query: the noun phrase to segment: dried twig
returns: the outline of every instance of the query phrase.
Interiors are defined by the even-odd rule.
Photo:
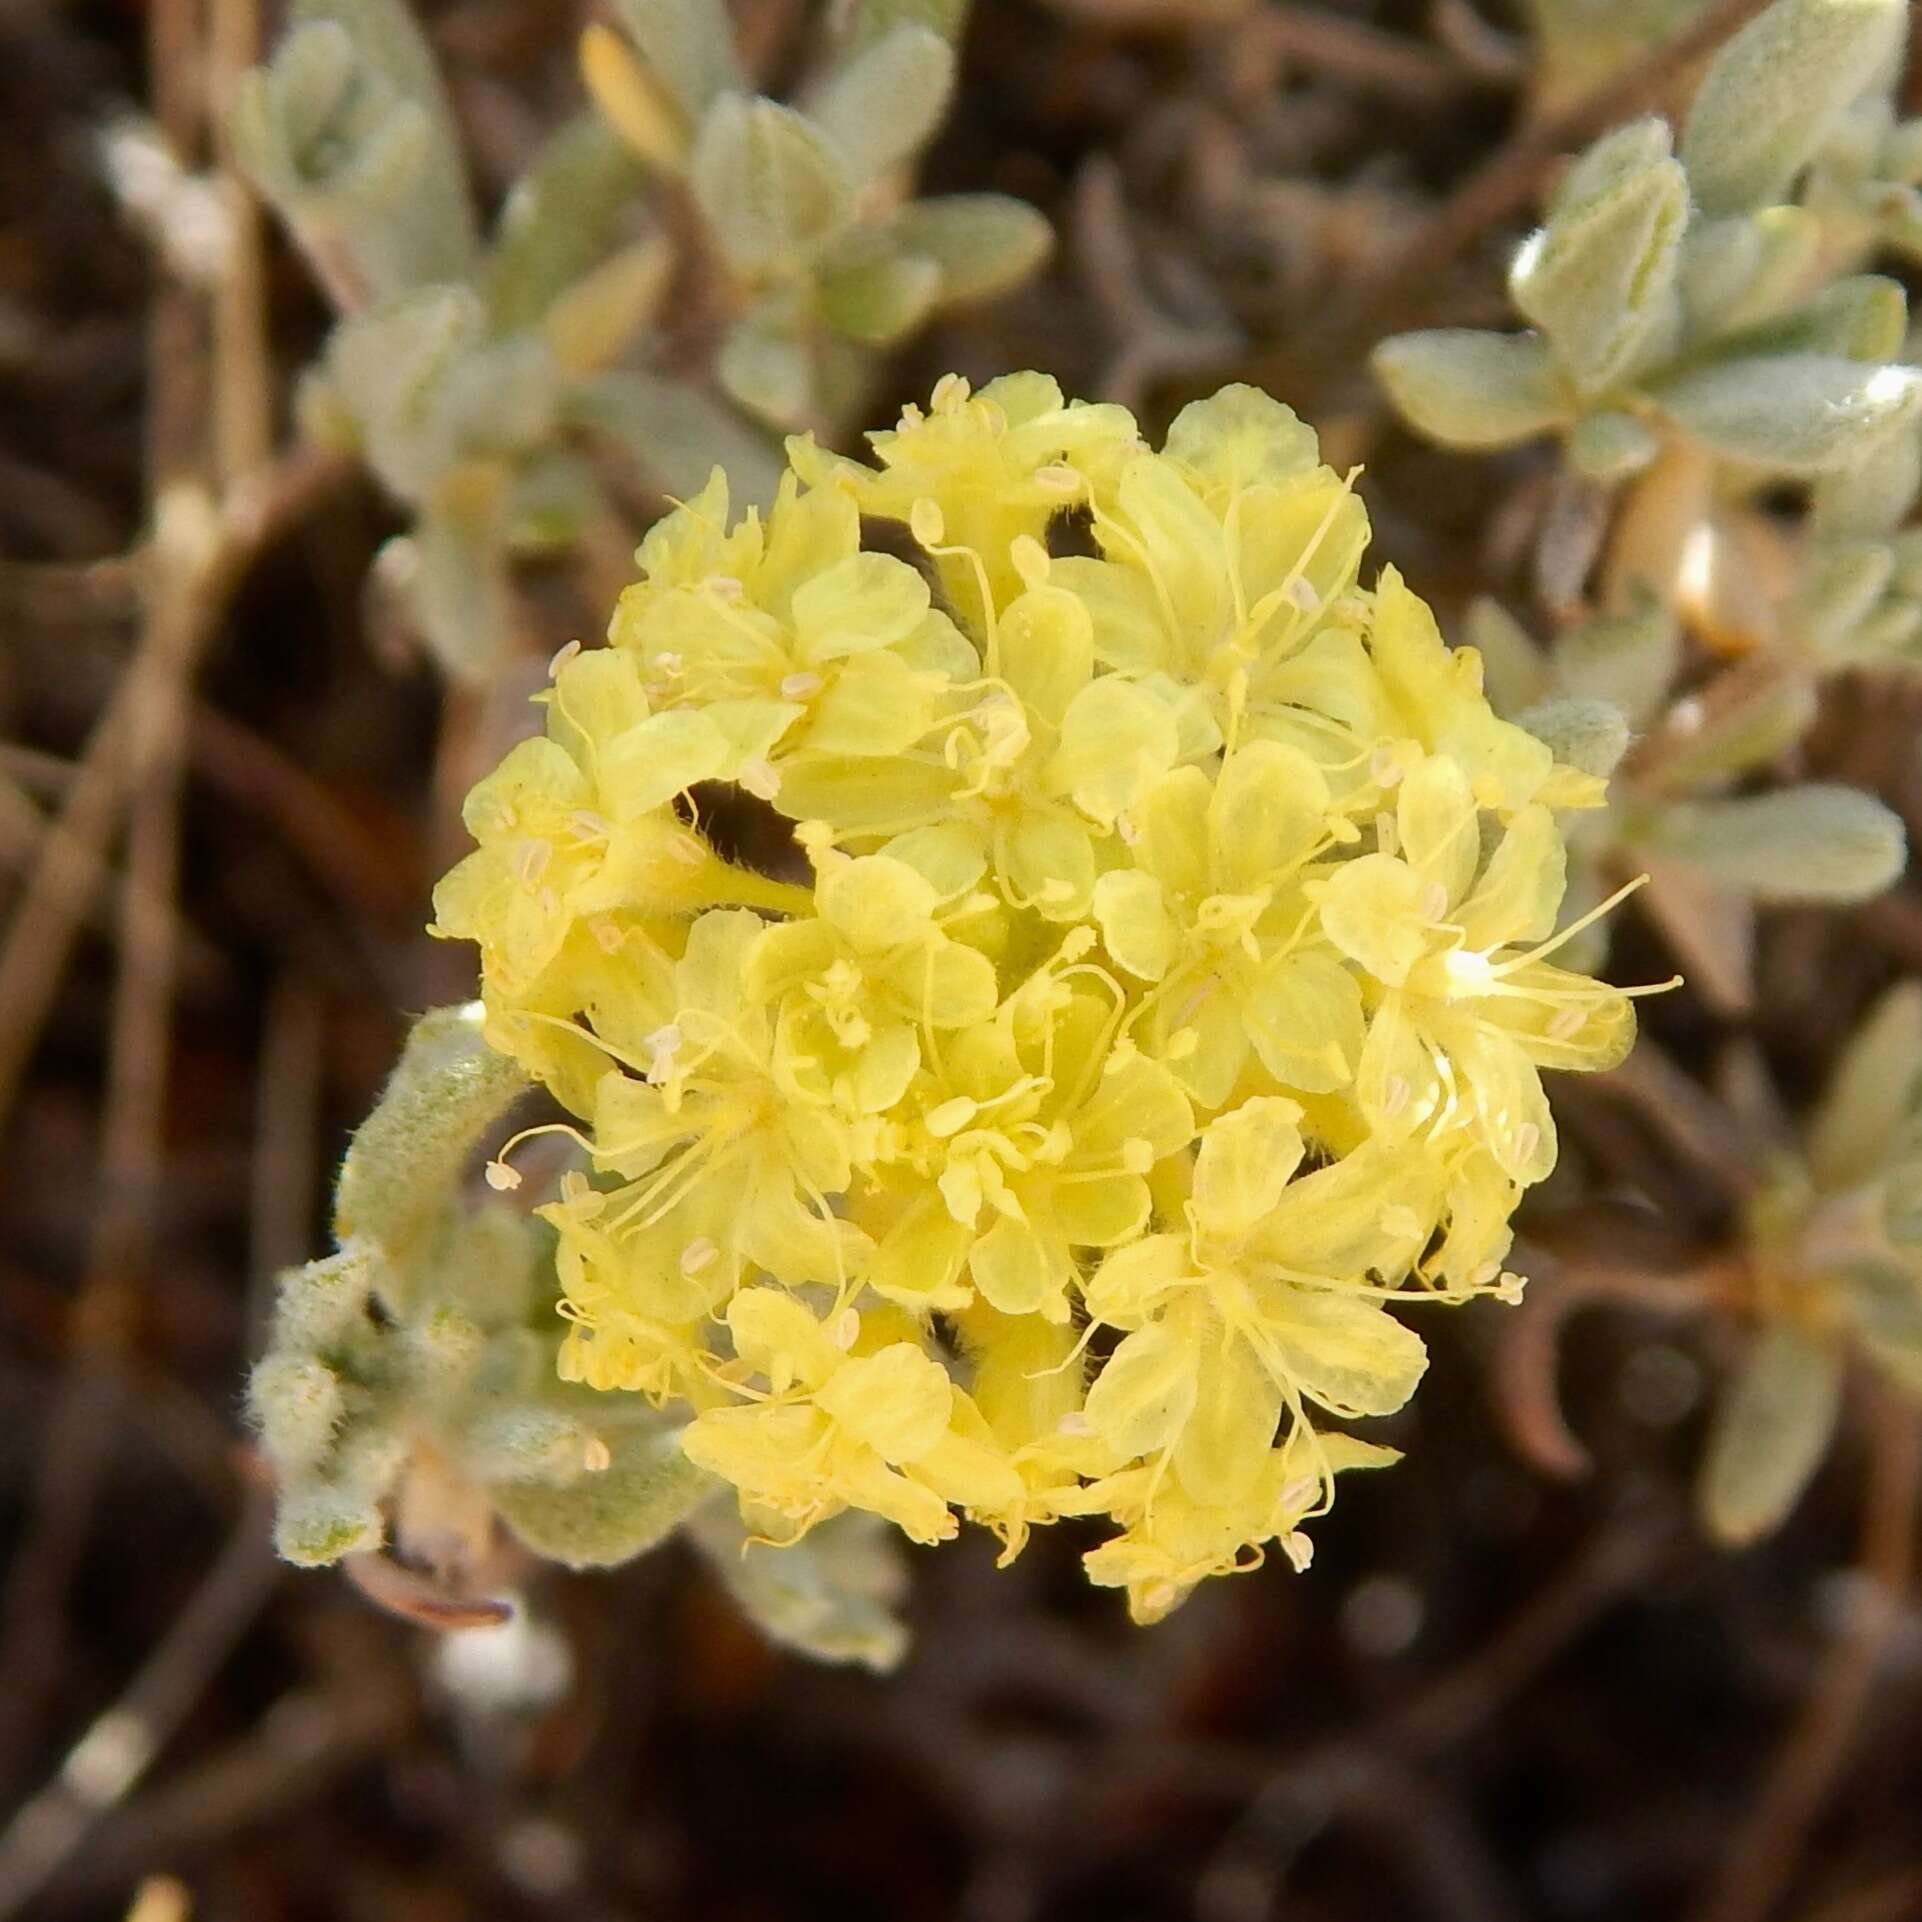
[[[1330,1816],[1376,1781],[1381,1757],[1403,1769],[1441,1754],[1482,1726],[1618,1598],[1644,1580],[1673,1545],[1673,1529],[1646,1520],[1605,1528],[1565,1571],[1532,1595],[1484,1645],[1356,1739],[1337,1737],[1312,1746],[1266,1779],[1224,1841],[1197,1892],[1197,1912],[1208,1922],[1250,1922],[1273,1913],[1273,1896],[1289,1859]]]
[[[1696,1913],[1696,1922],[1764,1922],[1794,1875],[1811,1830],[1839,1784],[1870,1704],[1872,1690],[1896,1635],[1914,1576],[1917,1500],[1922,1488],[1922,1417],[1877,1385],[1872,1394],[1873,1437],[1861,1527],[1860,1590],[1818,1669],[1806,1699],[1730,1847],[1719,1875]]]
[[[121,1697],[93,1722],[67,1756],[55,1778],[21,1807],[0,1837],[0,1919],[12,1917],[37,1897],[84,1844],[98,1822],[137,1784],[269,1597],[280,1572],[266,1541],[272,1499],[262,1492],[247,1503],[220,1558]]]
[[[150,588],[150,614],[136,653],[83,749],[0,945],[0,1003],[9,1013],[0,1027],[0,1121],[11,1109],[22,1073],[38,1041],[84,915],[98,888],[114,834],[125,814],[127,798],[148,776],[150,758],[162,738],[136,720],[152,714],[167,678],[204,651],[254,557],[336,483],[344,469],[339,461],[303,450],[283,458],[258,485],[240,490],[223,505],[212,550],[199,557],[191,585],[177,576],[170,589]]]
[[[310,1800],[339,1774],[393,1744],[411,1720],[416,1704],[388,1664],[360,1674],[353,1686],[297,1690],[275,1704],[247,1735],[205,1761],[180,1772],[115,1814],[83,1857],[71,1863],[57,1887],[79,1891],[114,1888],[155,1860],[173,1860],[211,1836],[227,1834]]]
[[[1590,1472],[1591,1457],[1566,1424],[1556,1387],[1562,1330],[1571,1314],[1608,1303],[1666,1315],[1692,1315],[1740,1296],[1744,1279],[1737,1263],[1706,1263],[1687,1271],[1665,1273],[1570,1252],[1557,1258],[1553,1272],[1536,1279],[1520,1307],[1503,1320],[1492,1369],[1497,1413],[1512,1445],[1536,1470],[1559,1479],[1573,1479]]]
[[[1250,27],[1291,61],[1354,87],[1357,91],[1418,106],[1446,105],[1479,79],[1445,48],[1314,8],[1288,4],[1263,10],[1250,21]]]
[[[0,1114],[31,1048],[105,848],[118,800],[130,811],[97,1205],[72,1318],[74,1351],[44,1433],[26,1534],[8,1590],[0,1641],[0,1690],[9,1702],[8,1737],[16,1758],[59,1671],[66,1630],[62,1602],[81,1553],[110,1452],[164,1164],[162,1150],[177,954],[176,901],[186,719],[191,680],[235,577],[258,537],[261,506],[240,483],[218,496],[205,477],[210,459],[198,393],[203,300],[182,281],[162,281],[149,324],[147,473],[150,529],[145,626],[136,657],[99,728],[0,960],[0,1004],[10,1010],[6,1044],[0,1047]],[[179,155],[191,154],[202,130],[200,14],[193,0],[156,0],[148,15],[148,54],[160,131]],[[255,285],[251,312],[232,309],[213,335],[216,388],[229,382],[228,363],[237,352],[248,362],[237,383],[251,388],[265,366],[264,343],[239,344],[264,326]],[[23,1848],[15,1886],[31,1893],[59,1822],[50,1820]],[[10,997],[22,983],[32,992],[23,1008]]]

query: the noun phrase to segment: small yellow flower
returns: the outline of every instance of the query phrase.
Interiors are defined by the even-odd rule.
[[[1273,1540],[1296,1570],[1308,1567],[1314,1546],[1301,1525],[1332,1503],[1335,1475],[1351,1470],[1385,1467],[1400,1459],[1398,1451],[1338,1433],[1318,1434],[1300,1426],[1264,1461],[1255,1485],[1235,1504],[1213,1507],[1161,1482],[1150,1468],[1135,1468],[1089,1486],[1083,1507],[1064,1507],[1062,1513],[1103,1512],[1124,1525],[1124,1532],[1086,1555],[1083,1565],[1092,1584],[1126,1589],[1131,1617],[1142,1625],[1160,1621],[1209,1576],[1249,1572],[1262,1564],[1264,1546]]]
[[[1018,539],[1042,539],[1056,516],[1085,500],[1089,473],[1101,473],[1140,442],[1133,416],[1117,405],[1065,401],[1054,380],[1031,371],[997,378],[975,395],[959,376],[947,376],[937,385],[927,411],[910,405],[895,429],[870,436],[878,469],[825,455],[807,439],[789,444],[796,471],[820,485],[838,481],[864,514],[910,524],[924,501],[933,505],[937,545],[953,550],[938,557],[941,583],[960,620],[979,636],[990,613],[1020,592],[1021,580],[1013,555]]]
[[[1327,1093],[1351,1081],[1364,1033],[1359,985],[1319,935],[1300,883],[1303,869],[1330,845],[1328,786],[1314,762],[1297,747],[1258,740],[1224,756],[1212,779],[1199,767],[1180,768],[1149,788],[1136,810],[1134,865],[1101,876],[1092,906],[1109,952],[1124,971],[1153,986],[1146,1025],[1157,1049],[1202,1106],[1219,1109],[1234,1090],[1252,1050],[1278,1082],[1297,1090]]]
[[[559,952],[575,922],[584,916],[634,909],[687,911],[731,899],[778,907],[787,897],[762,877],[730,868],[676,818],[669,804],[679,793],[725,769],[729,744],[708,715],[696,711],[653,713],[634,662],[611,650],[577,654],[560,668],[547,699],[546,736],[522,742],[467,795],[462,819],[480,846],[444,878],[435,892],[436,934],[479,941],[490,983],[509,995],[529,987]]]
[[[1015,1476],[997,1454],[968,1432],[969,1400],[937,1362],[884,1315],[853,1329],[844,1343],[795,1298],[769,1288],[750,1288],[735,1296],[726,1314],[738,1366],[747,1378],[765,1380],[766,1390],[744,1405],[713,1409],[695,1418],[684,1439],[689,1458],[732,1482],[774,1540],[793,1540],[847,1506],[861,1507],[893,1521],[913,1540],[932,1543],[957,1532],[950,1504],[992,1510],[1013,1497]]]
[[[1078,1268],[1074,1250],[1116,1247],[1143,1232],[1152,1211],[1148,1171],[1186,1146],[1194,1130],[1189,1104],[1169,1072],[1136,1051],[1111,1047],[1116,1013],[1100,995],[1069,992],[1028,1021],[1022,1008],[945,1040],[941,1067],[909,1092],[912,1115],[899,1146],[900,1162],[922,1185],[878,1247],[869,1276],[875,1287],[901,1301],[951,1289],[964,1272],[974,1291],[1001,1313],[1066,1321]]]
[[[624,594],[610,630],[614,646],[636,657],[655,705],[701,719],[726,740],[726,773],[751,791],[773,799],[787,764],[815,757],[869,759],[906,752],[945,709],[949,682],[969,680],[979,670],[974,651],[932,599],[918,570],[891,556],[859,551],[859,513],[845,489],[801,490],[789,474],[764,526],[754,509],[730,530],[726,477],[717,469],[706,488],[653,531],[639,552],[644,578]]]
[[[1333,944],[1356,965],[1374,1007],[1357,1079],[1357,1096],[1374,1129],[1385,1140],[1468,1131],[1516,1185],[1542,1180],[1555,1161],[1555,1129],[1537,1071],[1541,1067],[1610,1068],[1626,1055],[1634,1030],[1631,1001],[1622,992],[1544,960],[1565,884],[1565,852],[1552,815],[1538,803],[1521,807],[1484,861],[1479,809],[1467,772],[1457,760],[1435,753],[1401,781],[1392,837],[1400,853],[1370,852],[1337,868],[1322,887],[1321,923]]]
[[[997,617],[973,703],[953,714],[924,750],[880,764],[853,756],[823,757],[796,771],[775,799],[785,813],[821,819],[844,836],[899,835],[941,827],[995,878],[1006,903],[1063,923],[1084,917],[1118,819],[1150,782],[1174,766],[1183,748],[1173,704],[1153,691],[1096,672],[1090,616],[1075,597],[1043,583],[1018,594]]]

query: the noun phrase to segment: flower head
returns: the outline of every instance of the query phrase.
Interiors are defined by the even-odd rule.
[[[970,389],[951,378],[857,464],[799,442],[773,510],[732,520],[721,476],[650,533],[606,648],[559,667],[544,738],[515,749],[468,803],[478,849],[441,885],[437,928],[479,943],[489,1031],[573,1111],[581,1159],[552,1203],[570,1378],[685,1408],[688,1457],[734,1485],[751,1531],[784,1542],[848,1507],[883,1515],[923,1542],[979,1521],[1016,1553],[1032,1529],[1067,1515],[1107,1515],[1116,1530],[1087,1566],[1153,1620],[1208,1575],[1253,1566],[1273,1543],[1298,1568],[1339,1471],[1391,1458],[1337,1425],[1401,1407],[1428,1359],[1404,1311],[1515,1290],[1503,1267],[1515,1203],[1556,1154],[1540,1072],[1609,1066],[1633,1035],[1629,995],[1558,964],[1563,809],[1596,804],[1600,786],[1488,709],[1474,656],[1446,649],[1426,609],[1392,571],[1364,586],[1365,515],[1292,413],[1246,387],[1185,409],[1156,453],[1121,409],[1070,402],[1038,374]],[[708,833],[719,808],[762,849],[760,866],[724,858]],[[890,553],[863,546],[863,517],[906,526]],[[1050,551],[1070,515],[1092,533],[1092,554]]]

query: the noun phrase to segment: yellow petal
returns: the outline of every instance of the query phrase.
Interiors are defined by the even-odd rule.
[[[1133,870],[1115,870],[1101,876],[1093,890],[1092,909],[1108,951],[1118,965],[1144,981],[1160,981],[1173,961],[1179,936],[1166,907],[1160,883],[1151,875]]]
[[[1299,1125],[1303,1113],[1297,1104],[1282,1097],[1254,1097],[1210,1123],[1202,1135],[1194,1172],[1193,1202],[1198,1229],[1205,1235],[1232,1243],[1239,1241],[1272,1212],[1305,1153]]]
[[[1224,1328],[1205,1350],[1199,1373],[1196,1405],[1175,1449],[1172,1466],[1183,1488],[1199,1504],[1223,1508],[1241,1502],[1255,1487],[1266,1466],[1280,1419],[1283,1399],[1281,1390],[1240,1334]]]
[[[968,1269],[981,1296],[999,1311],[1012,1315],[1040,1313],[1055,1321],[1067,1319],[1066,1281],[1069,1272],[1064,1249],[1058,1255],[1032,1227],[1003,1216],[973,1245]]]
[[[1108,1359],[1088,1394],[1085,1411],[1088,1422],[1122,1454],[1131,1457],[1158,1452],[1174,1443],[1194,1410],[1197,1391],[1197,1357],[1182,1333],[1166,1321],[1157,1321],[1127,1336]]]
[[[1351,1082],[1362,1051],[1365,1029],[1360,989],[1354,975],[1334,956],[1314,949],[1285,955],[1265,969],[1242,1002],[1246,1033],[1265,1067],[1281,1084],[1306,1093],[1327,1093]]]
[[[890,1462],[911,1462],[934,1446],[948,1427],[954,1389],[940,1365],[912,1344],[898,1343],[871,1355],[847,1360],[816,1394],[815,1402],[845,1430]]]
[[[1429,948],[1430,901],[1426,892],[1429,884],[1404,861],[1376,852],[1344,864],[1328,879],[1321,907],[1322,930],[1339,949],[1389,987],[1401,985]]]

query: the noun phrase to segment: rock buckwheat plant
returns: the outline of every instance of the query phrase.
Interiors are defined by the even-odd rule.
[[[858,464],[797,439],[773,510],[732,518],[722,473],[648,535],[604,649],[565,651],[543,696],[547,721],[468,797],[474,851],[438,887],[435,932],[479,946],[486,1043],[547,1088],[574,1119],[524,1131],[489,1166],[499,1188],[528,1136],[564,1135],[576,1160],[538,1213],[554,1233],[556,1367],[571,1419],[624,1435],[650,1402],[687,1463],[733,1490],[747,1537],[783,1545],[854,1509],[932,1544],[977,1521],[1016,1554],[1035,1525],[1093,1515],[1112,1524],[1085,1567],[1152,1622],[1209,1576],[1254,1566],[1271,1543],[1300,1568],[1340,1472],[1394,1459],[1338,1424],[1400,1409],[1427,1362],[1405,1313],[1519,1289],[1504,1265],[1515,1205],[1557,1157],[1541,1070],[1608,1068],[1632,1042],[1631,994],[1556,964],[1565,864],[1559,811],[1599,806],[1603,785],[1489,709],[1474,652],[1446,648],[1428,608],[1390,568],[1364,588],[1365,511],[1292,411],[1244,386],[1187,407],[1154,452],[1121,407],[1067,402],[1049,378],[1017,373],[979,391],[949,376]]]

